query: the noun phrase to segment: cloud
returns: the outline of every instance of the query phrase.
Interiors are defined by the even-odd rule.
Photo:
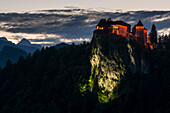
[[[29,33],[31,34],[27,33],[13,33],[4,31],[0,31],[1,37],[7,37],[9,41],[11,41],[16,44],[23,38],[25,38],[29,40],[33,43],[37,43],[39,42],[44,43],[42,42],[47,42],[53,44],[58,42],[55,42],[55,40],[60,38],[60,36],[55,34],[33,34]],[[36,41],[37,40],[39,41]]]
[[[4,36],[8,38],[10,40],[16,43],[21,39],[23,38],[27,38],[33,43],[38,43],[43,45],[47,44],[48,45],[52,44],[51,45],[62,42],[73,42],[90,41],[91,38],[93,34],[92,33],[100,19],[104,18],[105,19],[111,18],[114,20],[122,20],[132,25],[132,27],[139,21],[137,20],[142,20],[143,23],[148,30],[150,30],[153,23],[157,26],[157,31],[162,30],[162,31],[158,33],[163,33],[167,31],[165,30],[170,28],[170,27],[168,23],[170,23],[170,19],[169,17],[170,11],[125,11],[127,12],[119,11],[111,11],[103,9],[83,9],[75,7],[69,6],[71,7],[66,7],[65,9],[43,10],[34,11],[30,12],[18,13],[0,13],[0,36]]]
[[[157,33],[162,34],[169,34],[170,32],[170,28],[165,28],[157,31],[159,32]]]
[[[85,38],[73,39],[66,39],[60,38],[60,40],[59,38],[60,42],[70,43],[71,42],[83,42],[84,41],[89,42],[90,40],[90,38]]]
[[[170,19],[170,15],[166,15],[168,16],[165,16],[161,18],[154,19],[153,22],[157,22],[164,21]]]

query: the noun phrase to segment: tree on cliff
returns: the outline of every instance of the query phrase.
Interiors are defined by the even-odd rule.
[[[150,34],[151,42],[153,45],[153,43],[157,44],[157,32],[156,27],[153,23],[152,28]]]

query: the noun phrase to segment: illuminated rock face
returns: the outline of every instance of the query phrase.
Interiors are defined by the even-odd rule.
[[[149,63],[145,57],[145,54],[139,46],[135,47],[134,43],[127,40],[125,36],[121,36],[126,34],[123,33],[128,33],[128,31],[127,27],[123,27],[116,25],[112,25],[113,29],[109,28],[109,31],[105,30],[105,27],[104,30],[95,30],[93,33],[93,37],[91,43],[92,49],[90,57],[91,69],[91,74],[88,80],[88,85],[87,84],[82,87],[82,84],[81,87],[83,90],[86,86],[90,86],[88,87],[89,91],[94,92],[98,95],[98,101],[102,103],[106,103],[116,98],[119,98],[118,89],[119,84],[120,86],[121,80],[124,80],[127,73],[132,73],[134,74],[138,72],[141,72],[146,74],[149,73]],[[144,33],[141,28],[140,30],[136,32],[141,35],[142,32],[144,36]],[[136,51],[140,51],[139,53]],[[111,32],[112,34],[109,33]]]
[[[93,38],[91,42],[92,46],[92,52],[90,57],[91,69],[91,75],[89,79],[89,84],[90,88],[89,88],[91,92],[97,92],[98,96],[99,102],[104,103],[106,103],[115,98],[117,98],[120,96],[116,93],[119,84],[122,78],[124,78],[126,71],[126,67],[129,63],[131,59],[129,58],[129,54],[132,54],[128,52],[129,47],[128,49],[127,44],[128,44],[127,40],[123,36],[115,35],[113,36],[109,34],[106,32],[102,32],[99,30],[100,31],[95,31],[94,34]]]

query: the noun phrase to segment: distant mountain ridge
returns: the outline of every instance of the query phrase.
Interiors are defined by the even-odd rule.
[[[0,37],[0,67],[4,67],[6,64],[7,60],[10,60],[12,63],[16,63],[18,60],[20,56],[22,56],[26,57],[29,53],[32,54],[38,49],[39,50],[41,50],[42,46],[41,48],[41,45],[35,44],[31,44],[30,41],[24,38],[17,44],[15,44],[10,41],[8,41],[6,37]]]
[[[1,37],[0,40],[3,41],[9,41],[5,38],[7,37]]]
[[[54,46],[56,48],[54,49],[59,49],[64,47],[68,47],[70,45],[68,44],[64,43],[60,43]]]
[[[0,67],[2,67],[2,68],[6,66],[7,61],[10,60],[12,63],[16,63],[18,60],[20,56],[26,57],[27,55],[28,54],[24,51],[18,48],[17,48],[10,46],[5,46],[0,53]]]
[[[23,38],[17,45],[23,45],[30,46],[31,44],[27,39]]]
[[[38,44],[31,44],[31,42],[25,38],[24,38],[17,44],[15,44],[10,41],[8,41],[6,37],[0,37],[0,67],[4,68],[8,60],[9,59],[12,63],[16,63],[18,60],[20,56],[26,57],[29,53],[32,54],[37,50],[41,50],[42,48],[42,46]],[[59,43],[54,46],[55,49],[59,49],[70,46],[69,44],[65,43]]]
[[[24,50],[27,54],[31,53],[32,55],[38,48],[39,50],[43,47],[41,45],[37,44],[30,44],[32,43],[28,40],[24,38],[17,44],[15,44],[10,41],[8,41],[6,37],[0,37],[0,52],[5,46],[9,46],[17,48]]]
[[[8,46],[15,47],[16,45],[10,41],[9,41],[4,37],[0,37],[0,51],[6,46]]]
[[[27,53],[31,53],[32,55],[38,48],[39,50],[43,47],[41,45],[35,44],[31,44],[30,41],[24,38],[17,44],[17,47],[27,52]]]

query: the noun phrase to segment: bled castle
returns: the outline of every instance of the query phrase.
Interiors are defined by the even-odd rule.
[[[148,31],[144,26],[140,20],[139,21],[132,29],[132,32],[131,29],[131,25],[127,23],[120,20],[116,21],[111,21],[113,20],[109,19],[106,21],[105,19],[101,19],[97,26],[96,25],[96,30],[95,28],[94,32],[99,31],[97,32],[103,31],[107,31],[107,33],[112,34],[118,35],[126,38],[128,37],[131,39],[129,40],[134,40],[138,43],[142,45],[147,45],[147,43],[150,43],[150,38],[148,36]]]

